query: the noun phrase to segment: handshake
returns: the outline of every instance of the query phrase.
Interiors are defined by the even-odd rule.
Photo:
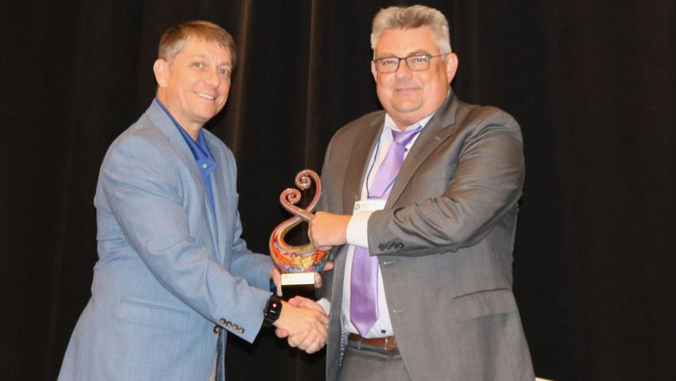
[[[296,347],[310,354],[320,350],[326,343],[328,332],[329,319],[324,310],[319,304],[309,299],[298,296],[289,300],[289,302],[282,301],[283,305],[281,315],[273,324],[276,326],[275,334],[280,338],[287,338],[288,344],[292,347]]]
[[[275,334],[280,338],[287,338],[288,344],[292,347],[296,347],[310,354],[319,351],[326,343],[328,332],[329,319],[326,312],[323,307],[314,301],[300,296],[296,296],[288,301],[282,301],[282,307],[280,317],[272,324],[276,327]],[[279,296],[281,296],[280,275],[276,267],[271,273],[271,277],[277,286]],[[315,272],[315,286],[319,288],[322,283],[321,276]],[[334,265],[330,262],[326,264],[325,271],[331,270]]]

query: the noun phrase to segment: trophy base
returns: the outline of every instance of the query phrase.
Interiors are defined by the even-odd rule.
[[[316,300],[315,287],[315,272],[308,272],[306,273],[287,273],[281,274],[282,299],[287,301],[296,296],[301,296],[312,300]]]

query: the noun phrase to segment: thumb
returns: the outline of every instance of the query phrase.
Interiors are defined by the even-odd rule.
[[[296,307],[303,306],[304,306],[304,298],[300,296],[296,296],[287,301],[289,304]]]

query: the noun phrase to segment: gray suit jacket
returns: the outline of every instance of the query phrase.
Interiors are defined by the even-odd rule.
[[[530,356],[512,290],[512,255],[517,213],[517,202],[521,195],[525,172],[520,128],[511,116],[495,108],[469,105],[459,101],[452,91],[449,97],[421,133],[404,162],[384,210],[373,213],[368,222],[370,254],[378,257],[392,323],[403,360],[412,380],[519,381],[534,379]],[[351,214],[354,203],[359,197],[367,164],[384,124],[384,111],[367,114],[337,131],[328,148],[322,173],[324,193],[319,209],[335,213]],[[331,301],[330,326],[327,354],[327,380],[335,380],[340,368],[346,337],[342,327],[340,312],[347,245],[332,252],[336,268],[325,276],[326,284],[322,292]]]
[[[219,139],[205,130],[205,137],[218,166],[212,174],[215,209],[211,209],[204,184],[192,153],[177,128],[154,101],[144,115],[114,141],[109,149],[101,168],[96,192],[98,260],[95,266],[91,298],[80,318],[70,341],[58,380],[208,380],[217,344],[216,324],[222,328],[221,336],[231,332],[250,342],[256,337],[263,320],[262,310],[269,295],[269,273],[273,265],[269,256],[252,254],[240,236],[242,229],[237,208],[236,171],[233,155]]]

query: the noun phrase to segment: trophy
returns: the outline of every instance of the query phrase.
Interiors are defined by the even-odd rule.
[[[295,180],[296,186],[301,190],[306,190],[315,182],[315,193],[310,203],[303,209],[296,205],[301,200],[301,191],[289,187],[280,194],[280,202],[285,209],[294,215],[280,224],[273,230],[269,242],[270,253],[273,261],[281,274],[281,284],[283,299],[288,300],[297,295],[306,297],[315,300],[315,272],[321,272],[328,258],[328,252],[317,250],[311,242],[300,246],[294,246],[286,243],[284,239],[288,231],[299,225],[302,221],[309,222],[313,216],[313,211],[321,195],[321,183],[318,175],[314,171],[305,169],[297,174]]]

